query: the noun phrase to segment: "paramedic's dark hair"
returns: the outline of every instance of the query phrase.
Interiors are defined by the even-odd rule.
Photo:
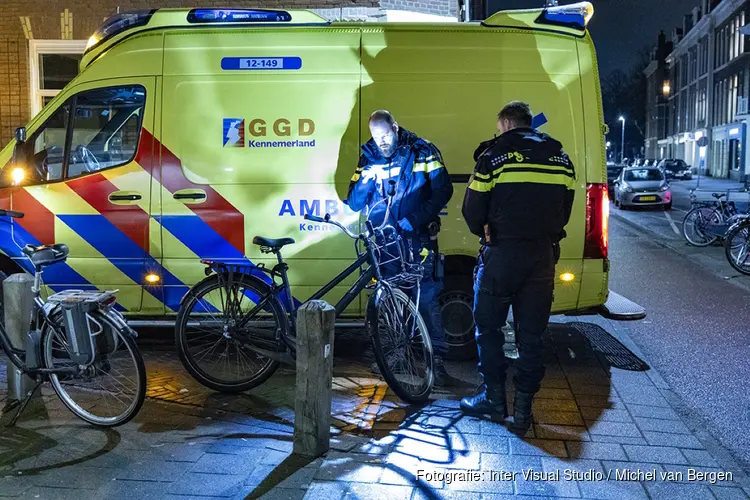
[[[529,105],[520,101],[513,101],[505,106],[498,115],[498,119],[503,119],[508,120],[513,123],[515,127],[531,127],[533,117]]]
[[[391,113],[386,110],[377,110],[371,114],[369,121],[370,124],[375,123],[381,123],[385,124],[389,126],[394,126],[395,120]]]

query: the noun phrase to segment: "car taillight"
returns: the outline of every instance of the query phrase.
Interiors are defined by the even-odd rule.
[[[586,213],[586,231],[584,249],[584,258],[595,259],[606,259],[608,256],[608,230],[609,208],[608,190],[606,184],[587,184]]]

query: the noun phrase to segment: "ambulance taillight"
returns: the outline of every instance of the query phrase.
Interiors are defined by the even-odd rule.
[[[586,208],[586,228],[584,248],[584,258],[593,259],[608,259],[608,237],[609,207],[608,188],[606,183],[593,183],[587,185]]]

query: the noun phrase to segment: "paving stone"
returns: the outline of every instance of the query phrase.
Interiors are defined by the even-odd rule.
[[[183,463],[152,460],[143,460],[132,464],[126,469],[107,469],[110,473],[112,477],[119,479],[141,480],[162,481],[169,482],[174,480],[185,472],[187,466]]]
[[[332,481],[346,481],[369,482],[376,483],[380,478],[383,468],[379,465],[372,465],[341,459],[333,461],[326,460],[316,472],[314,476],[315,480]]]
[[[644,387],[629,385],[617,388],[617,392],[621,400],[627,404],[630,403],[648,406],[653,406],[670,408],[671,406],[668,402],[662,395],[659,389],[655,387]]]
[[[619,436],[634,437],[641,437],[641,433],[634,423],[610,422],[594,421],[588,420],[586,422],[589,432],[592,436],[597,435]]]
[[[603,473],[604,469],[601,463],[596,460],[587,460],[577,459],[573,460],[549,457],[543,457],[541,460],[543,470],[549,472],[560,472],[560,479],[565,481],[565,471],[567,470],[581,472],[587,472],[590,470]]]
[[[687,464],[687,460],[682,454],[679,449],[671,447],[651,446],[623,445],[624,448],[630,460],[642,462],[649,462],[667,464]]]
[[[169,485],[165,493],[176,495],[193,495],[204,496],[233,497],[244,492],[243,484],[243,477],[238,475],[228,475],[192,473],[184,475]]]
[[[548,388],[551,389],[570,389],[567,379],[563,377],[559,377],[549,378],[546,374],[541,384],[542,389]]]
[[[686,449],[682,449],[681,451],[688,461],[688,464],[696,466],[713,467],[720,467],[718,463],[708,451],[702,450]]]
[[[356,462],[377,464],[378,463],[384,463],[386,455],[379,455],[362,453],[344,452],[333,450],[325,454],[325,459],[329,460],[342,459],[348,459]]]
[[[625,481],[582,481],[578,482],[578,486],[583,497],[589,499],[594,499],[609,500],[613,499],[622,500],[638,500],[642,499],[647,500],[648,498],[645,488],[641,483]]]
[[[368,499],[409,500],[413,492],[414,488],[409,486],[403,486],[379,484],[357,483],[350,483],[349,495],[353,495],[353,498],[364,499]]]
[[[507,425],[502,423],[485,420],[486,421],[482,421],[482,434],[490,436],[498,436],[512,438],[517,438],[517,436],[510,431]]]
[[[538,399],[567,399],[574,400],[573,394],[570,389],[566,388],[557,388],[543,387],[536,393],[535,398]]]
[[[87,468],[82,467],[75,470],[75,488],[81,490],[97,490],[114,479],[119,471],[116,469],[109,469]],[[24,476],[30,485],[42,487],[59,488],[66,488],[71,486],[71,471],[64,469],[53,469],[44,471],[38,474],[29,476]]]
[[[80,490],[76,489],[47,487],[31,487],[23,496],[22,498],[27,498],[43,500],[67,500],[84,498]],[[93,495],[94,492],[89,492]]]
[[[626,409],[625,404],[618,398],[587,395],[575,395],[576,403],[581,407],[591,407],[609,409]]]
[[[195,464],[190,467],[189,471],[193,472],[219,474],[246,474],[254,468],[262,458],[261,454],[239,455],[228,455],[207,453],[203,455]]]
[[[680,434],[693,434],[681,421],[656,419],[644,417],[635,417],[636,423],[641,430]]]
[[[12,497],[21,495],[25,491],[31,488],[33,486],[23,477],[18,478],[14,477],[0,477],[0,496],[5,496]]]
[[[671,408],[651,406],[647,406],[635,404],[628,404],[627,407],[633,417],[640,417],[655,418],[669,420],[680,420],[679,415]]]
[[[704,485],[663,482],[649,482],[645,484],[647,490],[652,498],[662,500],[684,500],[688,499],[693,500],[712,500],[715,498],[708,487]]]
[[[633,421],[627,410],[615,409],[604,409],[593,407],[581,407],[580,411],[583,418],[593,421],[618,422],[631,422]]]
[[[338,500],[344,497],[349,488],[349,483],[337,481],[313,481],[313,482],[308,489],[304,500]]]
[[[569,440],[574,441],[590,441],[591,438],[586,427],[580,426],[555,425],[543,424],[536,424],[534,428],[536,438],[541,439]]]
[[[533,419],[535,423],[544,424],[573,425],[583,426],[584,422],[583,419],[578,411],[574,412],[542,411],[533,412]]]
[[[746,500],[750,498],[741,488],[735,487],[710,486],[710,490],[718,500]]]
[[[509,449],[509,442],[508,438],[497,436],[493,436],[473,434],[450,434],[451,440],[449,445],[452,450],[457,452],[462,451],[483,452],[507,454]]]
[[[611,395],[616,396],[617,394],[614,389],[606,385],[571,385],[571,389],[573,394],[578,395],[589,395],[594,396],[607,397]]]
[[[621,445],[612,443],[580,442],[572,442],[570,441],[565,443],[570,457],[576,459],[580,458],[584,459],[605,460],[628,460]]]
[[[503,471],[520,473],[521,469],[534,468],[540,471],[542,468],[542,457],[529,455],[503,455],[486,453],[482,455],[481,469],[489,471]]]
[[[308,493],[308,489],[276,487],[265,493],[261,498],[264,500],[301,500],[305,498]],[[245,491],[243,495],[238,498],[244,499],[252,493],[252,491]]]
[[[483,500],[487,498],[502,500],[505,497],[500,497],[496,495],[484,496],[480,493],[473,492],[446,490],[439,490],[435,491],[426,489],[415,488],[412,500]]]
[[[578,412],[578,406],[574,400],[558,400],[538,399],[534,398],[532,405],[532,413],[543,411],[573,412]]]
[[[510,455],[539,455],[544,456],[567,457],[564,441],[550,440],[531,439],[525,440],[517,440],[510,440]]]
[[[591,441],[603,443],[608,443],[629,444],[640,445],[645,446],[649,444],[644,438],[640,437],[617,436],[599,435],[591,435]]]
[[[578,498],[582,497],[576,481],[564,481],[562,472],[559,475],[559,480],[551,480],[540,479],[529,476],[528,481],[519,471],[515,484],[517,494],[522,495],[529,495],[546,496],[558,498],[567,497]],[[541,468],[534,468],[534,472],[545,474]]]
[[[169,485],[164,482],[129,480],[118,480],[114,481],[110,481],[96,492],[92,497],[101,498],[117,499],[124,498],[159,498],[165,493]]]
[[[494,497],[501,494],[512,495],[514,490],[514,482],[511,480],[507,480],[505,476],[500,474],[499,471],[486,471],[479,472],[479,479],[470,478],[472,480],[459,481],[454,478],[450,483],[447,478],[445,488],[449,491],[472,492],[488,494]]]
[[[643,434],[647,442],[652,445],[657,445],[672,446],[680,448],[705,449],[705,447],[695,436],[647,431],[643,431]]]

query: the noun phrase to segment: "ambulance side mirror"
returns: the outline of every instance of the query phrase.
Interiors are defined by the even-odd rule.
[[[25,143],[26,141],[27,135],[26,128],[24,127],[20,127],[15,129],[15,137],[16,143],[21,145]]]

